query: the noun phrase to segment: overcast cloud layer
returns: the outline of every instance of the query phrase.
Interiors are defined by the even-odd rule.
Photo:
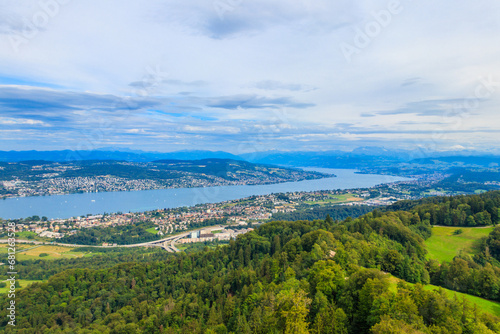
[[[500,127],[500,4],[497,0],[389,1],[192,0],[188,1],[80,1],[62,0],[18,1],[0,0],[0,150],[94,149],[104,147],[167,151],[190,149],[224,150],[235,154],[273,149],[282,150],[318,150],[349,149],[365,145],[430,150],[471,149],[494,151],[499,149],[498,138]]]

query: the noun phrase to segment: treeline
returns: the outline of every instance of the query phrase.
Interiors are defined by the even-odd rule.
[[[284,213],[280,212],[275,213],[271,216],[273,220],[289,221],[304,220],[309,220],[324,219],[328,215],[335,220],[343,220],[349,217],[356,218],[373,210],[373,207],[365,205],[345,206],[333,205],[331,206],[323,206],[304,209],[299,209],[293,212]]]
[[[406,210],[418,214],[420,220],[430,223],[432,225],[455,226],[470,226],[468,227],[495,225],[500,222],[500,191],[491,191],[479,195],[475,195],[448,197],[432,197],[414,201],[401,201],[387,207],[385,210],[389,211]]]
[[[148,232],[147,229],[154,227],[155,225],[149,222],[139,222],[137,223],[118,226],[96,227],[81,229],[74,235],[68,235],[58,240],[62,243],[65,243],[87,245],[102,245],[102,243],[115,243],[119,245],[124,245],[148,242],[160,239],[159,235]]]
[[[30,280],[47,280],[52,276],[69,269],[81,268],[94,269],[103,269],[110,268],[118,264],[128,262],[144,263],[148,262],[163,261],[173,255],[163,249],[157,248],[101,248],[84,247],[80,248],[75,248],[73,252],[91,252],[90,256],[85,256],[77,258],[65,258],[49,260],[40,259],[30,260],[18,260],[16,263],[16,271],[19,278]],[[8,254],[0,254],[0,261],[6,262]],[[0,275],[0,280],[4,280],[10,277],[5,272]]]
[[[435,260],[431,260],[427,263],[426,267],[429,272],[431,284],[440,286],[457,291],[496,301],[500,301],[500,297],[499,293],[500,287],[500,268],[494,266],[488,261],[484,266],[477,263],[471,258],[466,256],[462,257],[457,256],[452,261],[440,263]]]

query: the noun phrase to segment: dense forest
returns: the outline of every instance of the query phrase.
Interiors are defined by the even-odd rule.
[[[123,245],[142,243],[157,240],[161,238],[159,235],[148,232],[147,229],[152,228],[156,225],[150,222],[139,222],[134,224],[103,227],[93,227],[79,230],[76,234],[66,236],[58,240],[62,243],[65,243],[87,245],[102,245],[102,243],[107,243]]]
[[[97,264],[88,268],[61,269],[45,283],[34,284],[17,292],[17,324],[15,328],[7,325],[7,297],[0,297],[0,328],[7,333],[340,333],[500,333],[500,319],[479,309],[464,299],[450,297],[443,291],[427,291],[424,284],[432,283],[494,300],[500,300],[500,273],[499,262],[500,228],[495,229],[483,243],[481,251],[475,256],[459,255],[450,263],[427,260],[424,240],[431,235],[431,209],[435,207],[467,211],[470,205],[472,215],[487,209],[487,202],[498,203],[500,192],[476,196],[429,200],[418,203],[402,203],[408,210],[381,211],[377,210],[355,219],[348,218],[340,222],[331,218],[311,221],[277,221],[264,224],[253,231],[240,236],[225,246],[187,254],[181,253],[160,258],[153,254],[151,260],[134,260],[111,267]],[[448,217],[436,215],[437,222]]]
[[[326,206],[321,206],[309,208],[300,208],[295,211],[285,213],[281,212],[273,213],[272,218],[274,220],[288,221],[303,220],[307,220],[324,219],[328,215],[335,220],[343,220],[349,217],[356,218],[373,210],[373,207],[365,205],[348,206],[334,205],[330,205]]]
[[[480,226],[495,225],[500,222],[500,191],[492,191],[478,195],[474,195],[447,197],[430,197],[414,201],[400,201],[384,209],[388,211],[403,210],[408,210],[419,215],[419,219],[428,221],[432,225],[457,226]]]
[[[90,252],[91,256],[78,257],[72,258],[65,258],[50,260],[43,260],[42,258],[34,260],[18,260],[16,263],[16,270],[18,277],[28,280],[48,280],[51,276],[69,269],[81,268],[94,269],[101,269],[110,268],[120,263],[129,262],[149,262],[162,261],[168,258],[171,254],[160,248],[107,248],[81,247],[73,249],[76,252]],[[8,256],[7,252],[0,255],[0,261],[7,261]],[[0,280],[6,280],[8,277],[5,271],[0,276]]]

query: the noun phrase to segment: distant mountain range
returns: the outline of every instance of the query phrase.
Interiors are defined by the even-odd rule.
[[[375,147],[361,147],[350,152],[338,151],[329,151],[311,152],[307,151],[297,152],[282,152],[276,151],[260,152],[249,154],[242,154],[240,156],[250,162],[298,167],[303,166],[337,168],[356,168],[392,165],[402,163],[408,163],[432,165],[438,165],[442,164],[460,166],[478,166],[487,167],[500,165],[500,156],[489,154],[482,152],[464,151],[454,152],[436,152],[393,150]]]
[[[61,161],[90,160],[110,160],[140,162],[148,162],[160,160],[178,160],[223,159],[241,160],[255,163],[297,167],[306,166],[337,168],[355,168],[370,167],[375,164],[380,165],[403,163],[413,163],[429,165],[451,164],[457,166],[491,166],[500,165],[500,156],[477,151],[469,151],[465,150],[459,151],[434,152],[418,150],[393,150],[380,147],[360,147],[350,152],[337,150],[323,151],[297,151],[293,152],[273,151],[246,153],[237,155],[222,151],[190,150],[163,153],[159,152],[148,152],[137,150],[118,150],[110,148],[88,151],[73,151],[69,150],[55,151],[0,151],[0,161],[7,162],[15,162],[31,160]]]

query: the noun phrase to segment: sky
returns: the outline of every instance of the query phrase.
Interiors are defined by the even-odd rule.
[[[349,150],[362,146],[434,151],[457,150],[476,150],[500,153],[498,138],[500,127],[500,2],[496,0],[421,0],[358,1],[346,0],[231,0],[149,1],[0,0],[0,150],[89,150],[105,148],[167,152],[182,150],[221,150],[236,154],[272,150],[290,151]]]

